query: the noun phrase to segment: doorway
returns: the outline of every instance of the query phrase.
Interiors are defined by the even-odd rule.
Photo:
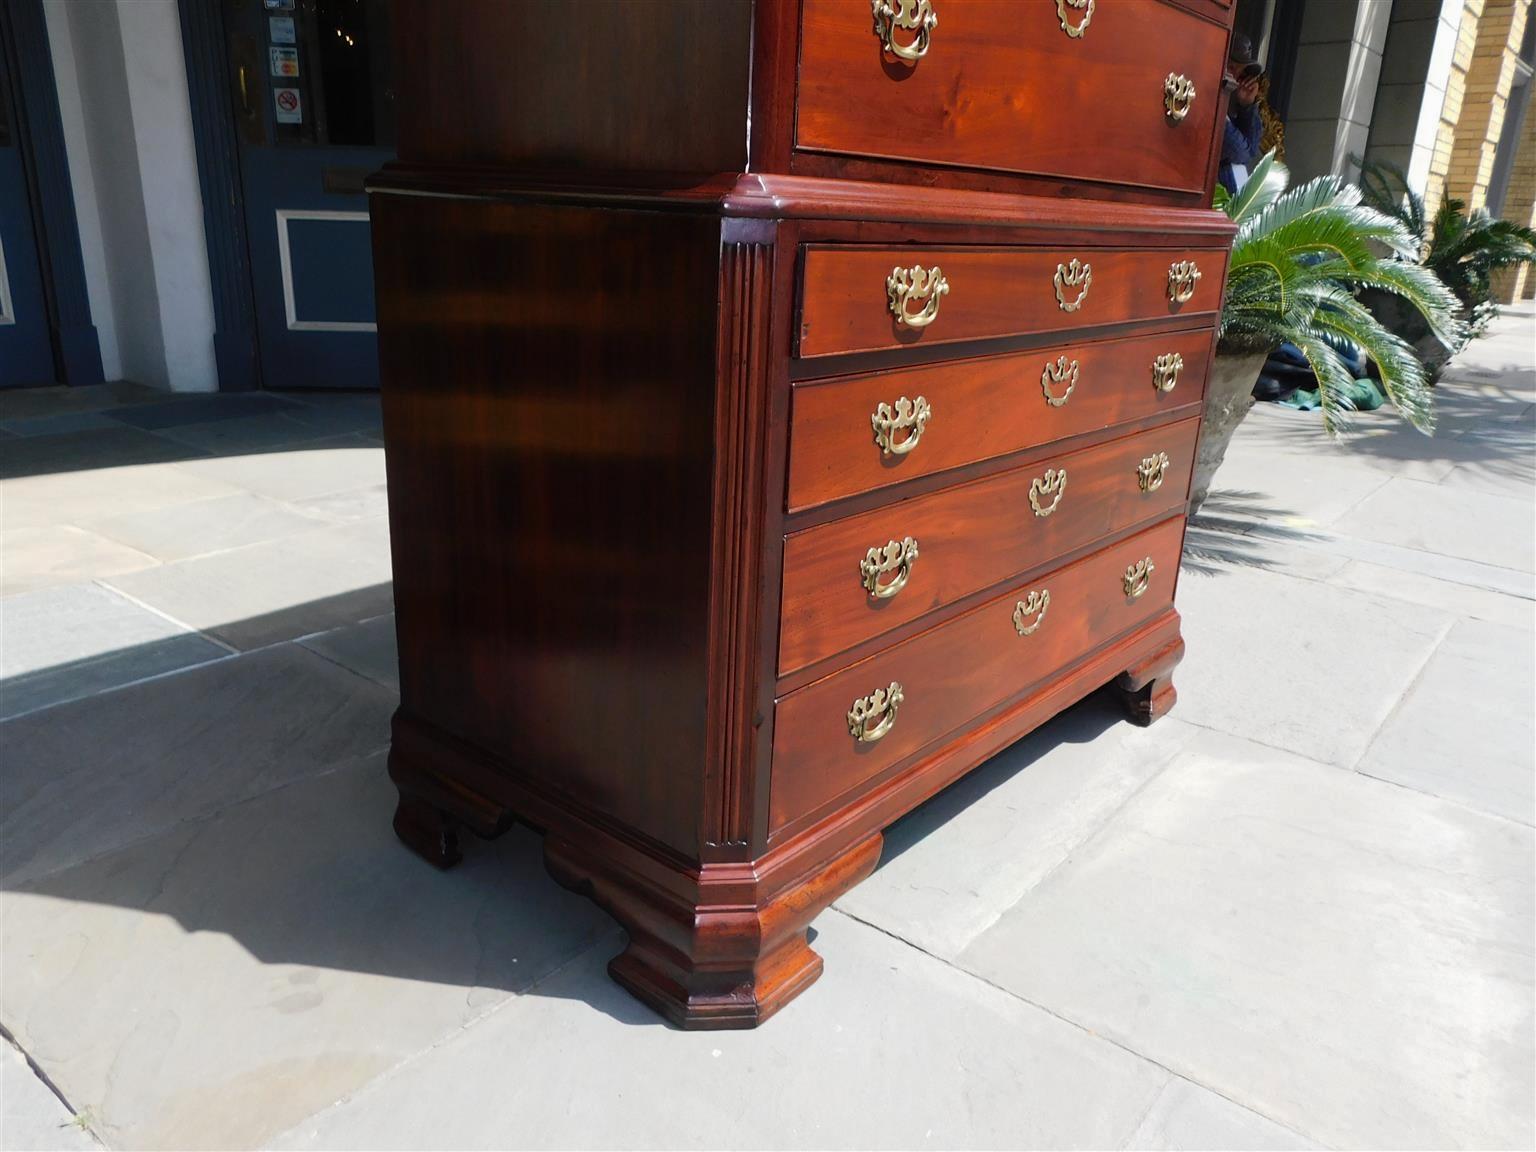
[[[22,153],[17,101],[13,87],[16,80],[10,61],[12,47],[7,40],[0,40],[0,387],[18,387],[54,383],[56,378],[52,341],[29,179]]]
[[[262,387],[273,389],[379,387],[369,223],[363,179],[395,156],[395,111],[390,58],[390,0],[222,0],[230,85]]]

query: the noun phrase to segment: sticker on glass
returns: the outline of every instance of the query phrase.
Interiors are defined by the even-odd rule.
[[[275,116],[276,122],[280,124],[299,124],[303,121],[301,94],[298,88],[278,88],[274,90]]]
[[[272,44],[286,44],[291,45],[297,43],[295,18],[290,16],[272,16],[268,18],[269,24],[269,39]]]
[[[296,47],[269,47],[271,76],[293,78],[299,76],[299,66],[298,51]]]

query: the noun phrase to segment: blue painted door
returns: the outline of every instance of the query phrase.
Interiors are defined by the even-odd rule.
[[[15,110],[11,105],[10,77],[6,74],[4,45],[0,45],[0,388],[54,383],[55,372],[48,316],[25,169],[23,165]]]
[[[378,388],[378,369],[367,202],[361,180],[394,156],[394,104],[390,73],[389,0],[225,0],[232,83],[263,385],[267,388]]]

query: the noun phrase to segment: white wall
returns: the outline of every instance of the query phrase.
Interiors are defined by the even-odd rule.
[[[1371,158],[1393,162],[1406,170],[1410,187],[1422,192],[1427,184],[1457,40],[1463,5],[1462,0],[1397,0],[1392,14],[1367,153]]]
[[[111,359],[103,334],[103,359],[109,375],[183,391],[212,390],[218,385],[212,345],[214,319],[195,151],[176,0],[44,0],[54,60],[93,315],[99,334],[111,330]]]
[[[1365,153],[1393,0],[1314,0],[1304,10],[1289,110],[1286,122],[1286,160],[1295,184],[1328,172],[1351,178],[1359,173],[1348,159]]]

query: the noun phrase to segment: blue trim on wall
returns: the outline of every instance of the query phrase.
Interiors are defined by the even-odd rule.
[[[220,391],[237,391],[258,388],[260,380],[255,312],[235,129],[229,110],[230,83],[223,22],[218,0],[178,0],[201,196],[215,323],[214,347]]]
[[[49,43],[41,0],[0,0],[0,39],[9,54],[8,62],[16,98],[15,124],[28,177],[34,223],[44,276],[44,288],[53,339],[57,380],[75,386],[102,382],[104,377],[97,333],[92,321],[81,252],[81,246]]]

